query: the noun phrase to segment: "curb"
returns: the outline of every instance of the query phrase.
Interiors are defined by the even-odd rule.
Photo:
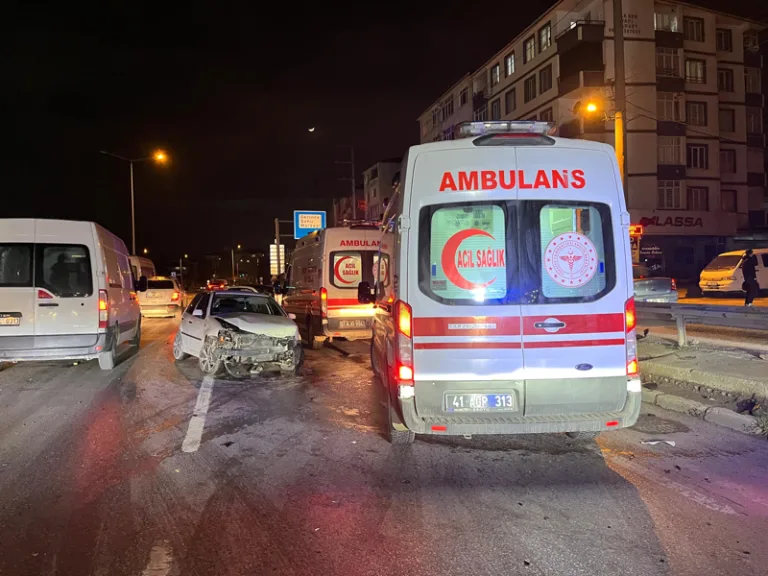
[[[670,411],[687,414],[701,419],[705,421],[743,433],[751,435],[758,434],[757,425],[757,419],[753,416],[738,413],[727,408],[707,405],[697,401],[655,390],[642,387],[642,401]]]

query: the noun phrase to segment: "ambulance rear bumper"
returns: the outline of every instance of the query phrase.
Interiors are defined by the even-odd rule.
[[[487,415],[479,413],[457,415],[421,417],[416,413],[415,398],[399,399],[403,417],[403,421],[407,428],[418,434],[453,435],[529,434],[539,433],[596,432],[630,427],[635,424],[639,416],[641,405],[641,392],[628,392],[623,409],[617,412],[594,413],[561,415],[553,414],[525,416],[514,414],[493,414]]]

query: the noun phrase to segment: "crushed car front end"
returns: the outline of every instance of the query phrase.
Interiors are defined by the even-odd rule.
[[[223,363],[229,373],[234,376],[254,375],[267,372],[298,373],[303,359],[303,349],[297,328],[293,334],[286,335],[284,330],[277,333],[268,326],[264,326],[262,331],[256,332],[246,331],[223,318],[216,318],[221,325],[216,336],[216,343],[213,352]]]

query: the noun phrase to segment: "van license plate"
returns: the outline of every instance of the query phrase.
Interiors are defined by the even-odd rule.
[[[367,329],[369,328],[367,320],[339,320],[339,329]]]
[[[446,412],[482,412],[486,411],[501,412],[513,412],[517,411],[516,398],[515,394],[446,394],[445,397]]]
[[[21,313],[6,313],[0,312],[0,326],[20,326]]]

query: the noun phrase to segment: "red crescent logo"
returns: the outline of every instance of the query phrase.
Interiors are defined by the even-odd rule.
[[[346,281],[340,274],[340,269],[339,271],[340,266],[344,261],[348,259],[352,259],[352,256],[345,256],[338,260],[334,268],[334,273],[337,279],[341,282],[347,284],[353,284],[355,281]]]
[[[496,240],[491,234],[485,231],[477,229],[468,229],[457,232],[447,242],[443,250],[441,258],[441,264],[446,277],[456,286],[465,290],[472,290],[486,287],[494,282],[496,278],[482,284],[470,282],[460,274],[456,266],[456,254],[461,243],[468,238],[475,236],[484,236]]]

